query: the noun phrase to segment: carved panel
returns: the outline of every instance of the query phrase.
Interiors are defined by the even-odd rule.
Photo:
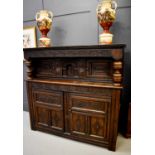
[[[72,129],[72,133],[83,135],[87,134],[86,133],[86,116],[79,113],[73,112],[72,113],[72,120],[71,121],[72,127],[71,131]]]
[[[78,61],[78,72],[79,76],[84,78],[85,76],[86,78],[86,66],[85,59],[81,59],[79,60]]]
[[[55,91],[51,92],[46,92],[34,91],[33,94],[35,103],[38,104],[42,104],[46,105],[44,104],[53,105],[62,105],[62,104],[63,100],[62,102],[63,94],[60,92],[53,92]]]
[[[78,73],[78,67],[77,62],[78,64],[77,60],[74,61],[69,59],[68,61],[63,61],[62,68],[63,68],[62,71],[63,69],[62,76],[65,77],[75,77],[79,76]]]
[[[60,110],[51,110],[50,113],[50,120],[51,120],[50,124],[53,129],[62,130],[63,130],[63,112]]]
[[[49,119],[49,114],[48,109],[41,107],[37,106],[39,107],[36,107],[36,111],[37,125],[39,125],[43,126],[48,127]]]
[[[35,73],[36,77],[48,77],[46,76],[55,77],[61,77],[62,75],[62,69],[60,61],[58,59],[54,60],[56,59],[47,59],[39,60],[41,59],[37,59],[34,61],[35,65],[34,63],[35,67]]]
[[[35,108],[36,112],[36,116],[37,120],[36,121],[36,125],[40,127],[45,127],[47,128],[48,126],[49,130],[51,128],[57,130],[63,131],[63,114],[62,110],[58,110],[54,109],[45,108],[42,106],[36,106]]]
[[[104,80],[108,80],[106,81],[113,79],[111,78],[112,72],[112,68],[111,61],[99,60],[88,60],[87,63],[87,77],[94,78],[102,78]]]
[[[63,67],[63,77],[67,77],[71,78],[71,77],[75,78],[80,77],[84,77],[86,74],[85,59],[66,59],[68,60],[63,60],[62,69]]]
[[[107,126],[105,117],[98,117],[92,116],[94,117],[90,117],[90,123],[91,121],[90,126],[90,136],[96,138],[104,138],[106,134],[106,126]]]

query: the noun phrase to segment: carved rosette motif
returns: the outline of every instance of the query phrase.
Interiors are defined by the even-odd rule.
[[[27,67],[27,72],[26,70],[27,74],[27,79],[32,79],[32,73],[33,69],[32,66],[32,62],[33,61],[24,59],[24,62]]]
[[[121,85],[122,79],[122,62],[120,61],[116,61],[114,62],[113,63],[113,70],[114,68],[113,77],[114,85],[119,86]]]

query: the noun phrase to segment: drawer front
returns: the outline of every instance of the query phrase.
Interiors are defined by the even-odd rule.
[[[48,92],[46,91],[40,91],[35,90],[34,92],[33,90],[33,102],[35,114],[36,120],[35,125],[36,123],[36,127],[43,128],[47,128],[53,130],[61,131],[62,132],[64,127],[63,112],[63,94],[62,92],[52,91]]]
[[[71,134],[75,136],[82,136],[80,137],[91,139],[91,140],[108,141],[109,137],[110,114],[111,104],[111,97],[102,96],[98,97],[100,96],[95,97],[95,95],[84,95],[80,94],[70,93],[69,96],[69,100],[70,122]]]
[[[111,101],[110,98],[104,97],[106,98],[98,98],[100,97],[96,98],[95,97],[85,96],[81,95],[81,96],[77,94],[72,94],[70,97],[70,106],[71,110],[86,112],[90,112],[94,113],[103,114],[107,113],[108,107],[108,103]]]
[[[55,91],[51,92],[53,91],[48,92],[44,91],[34,91],[33,94],[35,104],[41,104],[51,106],[62,107],[63,99],[63,93],[61,92],[57,92]]]

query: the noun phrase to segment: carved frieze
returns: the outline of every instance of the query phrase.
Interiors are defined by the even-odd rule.
[[[72,59],[68,58],[69,59],[46,59],[42,60],[38,59],[34,61],[35,63],[35,68],[34,75],[35,77],[44,79],[55,78],[77,79],[78,78],[79,79],[88,81],[89,80],[96,80],[108,83],[111,82],[112,82],[112,62],[111,60],[97,59],[88,59],[88,60],[84,58],[83,59],[77,58]]]

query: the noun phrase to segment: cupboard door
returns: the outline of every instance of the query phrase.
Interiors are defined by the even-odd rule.
[[[87,139],[102,140],[108,140],[109,136],[108,129],[109,129],[110,121],[110,111],[111,97],[105,96],[85,95],[81,94],[69,93],[68,98],[69,107],[70,115],[69,114],[70,120],[70,126],[71,134],[75,136],[87,137]]]
[[[38,91],[33,91],[33,101],[36,118],[36,126],[40,128],[44,128],[52,130],[63,131],[63,125],[64,127],[63,118],[63,93],[61,92],[49,91],[51,92],[41,91],[40,91],[36,90]]]

